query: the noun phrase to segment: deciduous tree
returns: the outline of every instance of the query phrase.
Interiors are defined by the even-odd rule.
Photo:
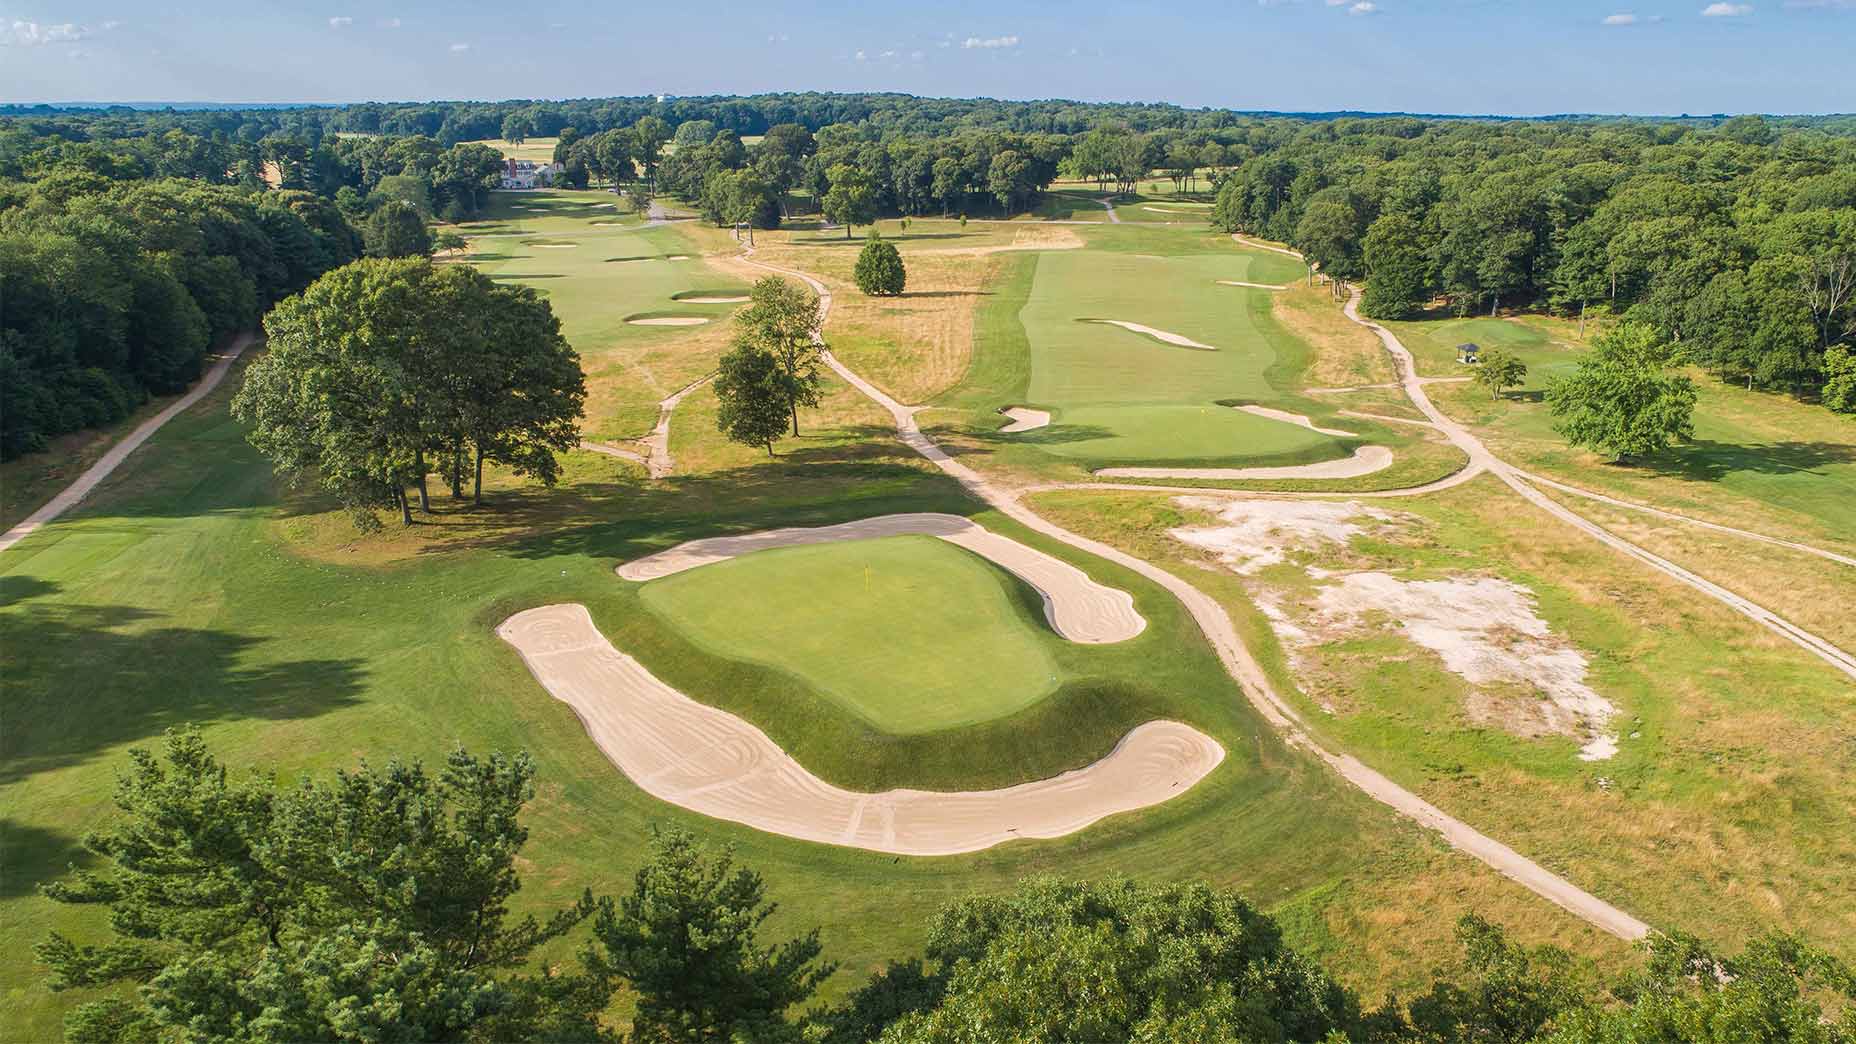
[[[1695,391],[1688,377],[1668,372],[1667,350],[1652,328],[1629,320],[1596,339],[1593,349],[1572,374],[1550,383],[1545,396],[1554,418],[1554,428],[1573,445],[1586,447],[1619,461],[1656,452],[1676,440],[1691,438]]]
[[[901,256],[894,245],[884,240],[873,229],[854,266],[854,279],[860,291],[867,295],[894,296],[902,293],[906,284],[906,272]]]
[[[1528,369],[1525,363],[1505,348],[1496,347],[1484,351],[1473,375],[1476,383],[1490,392],[1492,399],[1499,399],[1506,389],[1519,386],[1525,381]]]

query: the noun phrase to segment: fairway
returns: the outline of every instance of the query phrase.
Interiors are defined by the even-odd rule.
[[[790,673],[881,730],[897,734],[929,732],[1003,717],[1040,700],[1058,686],[1057,666],[1046,645],[1059,640],[1046,628],[1031,596],[1012,577],[974,555],[929,535],[895,537],[764,551],[656,580],[643,587],[642,603],[713,655],[755,662]]]
[[[643,435],[657,418],[657,402],[711,370],[726,324],[719,323],[736,309],[747,288],[732,274],[719,271],[702,258],[679,222],[649,222],[620,210],[616,197],[604,192],[535,191],[495,193],[484,220],[461,227],[471,244],[466,260],[499,281],[533,286],[546,296],[562,323],[562,331],[579,353],[590,385],[585,434],[598,440]],[[664,317],[699,321],[666,323]]]
[[[1287,423],[1244,413],[1219,402],[1269,402],[1284,397],[1268,378],[1271,367],[1283,360],[1257,319],[1269,307],[1263,291],[1220,285],[1217,280],[1253,280],[1253,256],[1235,251],[1167,256],[1088,250],[1040,254],[1029,298],[1020,315],[1032,350],[1028,404],[1055,410],[1056,422],[1027,438],[1051,453],[1090,461],[1180,463],[1217,460],[1325,459],[1345,455],[1336,439]],[[1140,324],[1214,350],[1208,351],[1117,324]]]

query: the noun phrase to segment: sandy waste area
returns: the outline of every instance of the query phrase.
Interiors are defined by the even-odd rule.
[[[1300,501],[1181,497],[1178,506],[1216,514],[1216,524],[1175,527],[1173,537],[1210,553],[1237,574],[1254,577],[1271,566],[1293,564],[1316,582],[1312,595],[1258,580],[1252,596],[1290,652],[1299,674],[1306,671],[1313,651],[1331,642],[1392,630],[1438,657],[1444,667],[1476,688],[1465,715],[1475,723],[1500,727],[1525,737],[1561,735],[1581,740],[1581,760],[1604,760],[1617,752],[1617,738],[1610,725],[1618,709],[1587,684],[1588,659],[1540,618],[1535,593],[1521,585],[1496,577],[1404,578],[1384,570],[1345,571],[1322,568],[1315,560],[1340,556],[1356,536],[1407,528],[1418,520],[1353,502]]]

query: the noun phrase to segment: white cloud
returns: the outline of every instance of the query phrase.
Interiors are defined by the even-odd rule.
[[[867,54],[862,50],[857,50],[853,56],[855,61],[860,62],[867,61]]]
[[[348,16],[337,16],[328,18],[328,23],[332,29],[341,29],[349,27],[353,25],[354,19]]]
[[[0,32],[0,43],[22,46],[35,46],[74,43],[89,37],[92,33],[88,28],[74,23],[45,24],[15,19]]]
[[[468,43],[458,42],[460,43],[452,43],[449,47],[450,52],[455,53],[462,53],[468,51],[471,45]]]
[[[381,28],[388,29],[397,29],[402,27],[402,20],[397,17],[391,17],[378,20],[378,24]]]
[[[909,56],[912,61],[922,61],[925,57],[925,53],[921,50],[918,49],[911,52]]]
[[[1635,13],[1617,13],[1605,17],[1601,24],[1608,26],[1626,26],[1638,24],[1640,20]]]
[[[1016,35],[1003,36],[986,38],[968,37],[963,41],[962,47],[968,49],[996,49],[1017,47],[1020,42],[1020,37]]]
[[[1715,2],[1707,6],[1700,12],[1703,17],[1742,17],[1752,14],[1754,9],[1752,4],[1721,2]]]
[[[115,30],[124,24],[118,20],[108,20],[100,24],[100,29],[106,32]]]
[[[1356,16],[1372,14],[1378,12],[1378,5],[1371,0],[1360,0],[1348,8],[1348,14]]]

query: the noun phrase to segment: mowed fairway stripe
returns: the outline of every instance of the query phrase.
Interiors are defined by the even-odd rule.
[[[900,789],[871,794],[843,790],[818,779],[749,722],[681,694],[609,644],[581,604],[534,608],[508,618],[496,633],[516,648],[535,677],[554,696],[573,708],[595,743],[630,780],[655,797],[699,813],[798,839],[897,854],[932,856],[978,851],[1015,838],[1054,838],[1078,831],[1109,815],[1155,805],[1184,792],[1222,763],[1224,748],[1205,734],[1179,722],[1157,721],[1136,726],[1099,762],[1051,778],[991,791],[941,792]]]

